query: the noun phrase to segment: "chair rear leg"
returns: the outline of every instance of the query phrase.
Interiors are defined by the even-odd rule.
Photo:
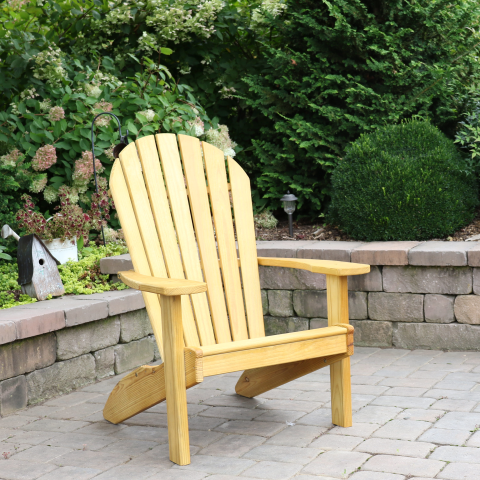
[[[332,421],[333,424],[343,427],[352,427],[352,421],[351,388],[350,361],[350,357],[348,357],[335,363],[330,366],[331,395]]]

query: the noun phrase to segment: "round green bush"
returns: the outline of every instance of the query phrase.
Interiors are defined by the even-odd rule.
[[[332,175],[332,201],[328,220],[337,224],[354,239],[369,241],[404,240],[425,240],[452,234],[473,219],[478,201],[478,194],[475,176],[468,168],[465,160],[458,151],[452,141],[427,121],[413,120],[400,124],[383,127],[372,133],[363,135],[350,145],[343,160],[339,163]]]

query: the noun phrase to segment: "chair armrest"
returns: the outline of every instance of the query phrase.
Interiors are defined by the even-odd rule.
[[[159,278],[137,273],[132,270],[119,272],[117,273],[121,281],[130,287],[141,291],[154,293],[169,296],[173,296],[194,294],[204,292],[207,290],[207,284],[202,282],[180,279]]]
[[[302,259],[293,259],[270,257],[258,257],[258,264],[262,266],[271,266],[292,268],[306,270],[311,272],[337,276],[344,276],[365,274],[370,272],[370,266],[365,264],[359,264],[346,262],[322,260]]]

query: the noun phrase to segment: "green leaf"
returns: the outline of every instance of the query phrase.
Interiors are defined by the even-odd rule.
[[[135,135],[139,134],[138,133],[138,130],[136,126],[132,123],[134,122],[129,121],[126,126],[129,132]]]
[[[70,143],[65,141],[62,141],[55,143],[55,147],[57,148],[69,150],[72,148]]]
[[[77,110],[78,112],[85,113],[87,112],[87,110],[85,106],[81,101],[77,100],[76,102]]]
[[[174,51],[169,48],[161,47],[161,49],[160,49],[162,54],[167,55],[171,55],[173,52]]]

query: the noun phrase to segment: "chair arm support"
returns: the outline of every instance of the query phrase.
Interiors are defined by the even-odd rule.
[[[132,270],[119,272],[118,275],[121,281],[130,287],[137,290],[168,296],[189,295],[204,292],[207,290],[207,284],[202,282],[180,279],[159,278],[137,273]]]
[[[340,276],[358,275],[370,272],[370,266],[365,264],[361,264],[345,262],[323,260],[301,259],[293,259],[269,257],[258,257],[258,264],[262,266],[271,266],[292,268],[306,270],[315,273],[320,273],[329,275]]]

